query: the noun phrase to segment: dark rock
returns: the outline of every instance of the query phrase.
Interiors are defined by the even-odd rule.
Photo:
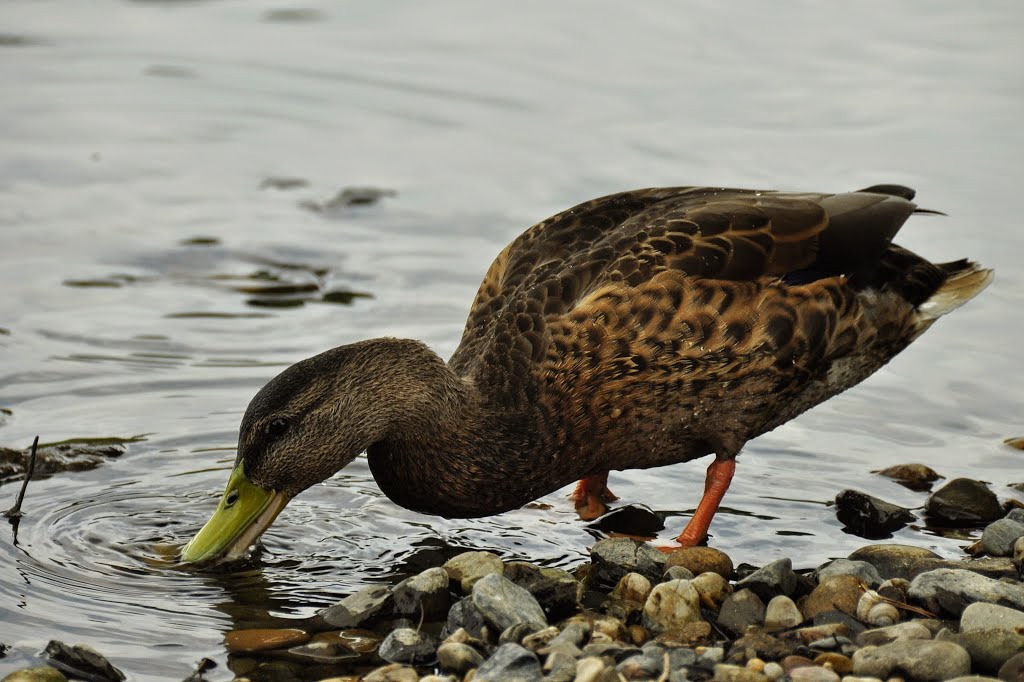
[[[955,478],[931,495],[926,502],[925,509],[931,521],[941,524],[957,526],[971,525],[993,521],[1003,516],[1003,512],[995,494],[982,482],[965,478]]]
[[[835,501],[837,519],[844,524],[846,530],[860,537],[875,539],[891,537],[892,533],[916,519],[915,515],[907,509],[861,492],[847,489],[839,493]]]
[[[981,539],[981,548],[989,555],[999,557],[1013,557],[1013,550],[1017,539],[1024,536],[1024,523],[1008,518],[999,519],[990,524],[984,529]]]
[[[927,609],[934,612],[942,611],[959,616],[970,603],[977,602],[986,602],[1010,606],[1019,609],[1024,609],[1024,586],[994,580],[969,571],[953,569],[938,569],[919,575],[912,581],[909,592],[909,597],[924,604]]]
[[[320,612],[319,617],[330,626],[340,629],[358,627],[368,622],[391,603],[391,591],[387,586],[375,585],[363,589]]]
[[[473,679],[477,682],[542,682],[543,676],[541,665],[536,656],[528,650],[517,644],[507,643],[497,648],[490,658],[481,665]]]
[[[464,593],[469,594],[477,580],[489,574],[504,574],[504,562],[494,553],[482,551],[475,551],[460,554],[447,561],[443,567],[451,580],[457,582]]]
[[[913,640],[897,642],[858,651],[853,655],[854,674],[858,676],[871,676],[885,679],[895,674],[901,674],[922,682],[934,680],[947,680],[958,676],[967,675],[970,671],[971,660],[967,651],[960,646],[951,642],[920,641]]]
[[[911,490],[922,492],[929,490],[933,482],[939,479],[944,478],[928,466],[921,464],[912,463],[892,466],[884,469],[872,472],[892,479]]]
[[[696,576],[706,572],[714,572],[729,580],[733,571],[733,562],[729,556],[719,550],[708,547],[683,547],[669,554],[665,569],[674,566],[683,566]]]
[[[448,609],[449,602],[448,589],[449,576],[442,567],[434,567],[426,570],[399,583],[393,590],[393,612],[398,615],[421,616],[427,620],[436,620],[444,616]]]
[[[737,634],[742,635],[750,625],[758,625],[764,623],[766,608],[762,600],[751,589],[742,589],[729,596],[722,605],[718,619],[718,624],[729,629]]]
[[[815,570],[818,582],[833,575],[852,575],[862,580],[871,588],[877,588],[883,581],[874,565],[865,561],[855,561],[847,559],[837,559]]]
[[[487,622],[483,614],[474,604],[471,597],[466,597],[455,603],[449,611],[445,631],[451,633],[461,628],[466,630],[470,635],[476,638],[482,638]]]
[[[259,185],[260,189],[267,189],[288,190],[302,188],[309,186],[309,181],[303,178],[298,177],[280,176],[271,176],[263,179]]]
[[[355,662],[363,658],[360,654],[337,642],[319,641],[289,648],[284,652],[275,651],[274,656],[301,663],[333,666]]]
[[[411,628],[398,628],[387,635],[378,649],[378,654],[382,659],[391,663],[401,663],[413,665],[424,665],[432,663],[436,660],[436,643],[429,635]]]
[[[850,554],[848,558],[855,561],[864,561],[874,566],[883,580],[894,578],[910,579],[911,570],[918,561],[925,558],[942,559],[939,555],[929,550],[919,547],[897,544],[877,544],[863,547]]]
[[[461,679],[470,669],[479,667],[484,660],[481,654],[471,646],[461,643],[449,642],[441,645],[437,650],[438,665],[443,672],[452,674]]]
[[[324,202],[319,202],[308,200],[300,202],[300,206],[316,212],[329,212],[353,206],[364,206],[376,204],[381,198],[398,196],[395,190],[370,187],[350,187],[341,189],[335,196]]]
[[[637,572],[654,582],[660,579],[666,566],[666,556],[648,544],[625,538],[612,538],[598,541],[591,549],[591,561],[594,567],[593,577],[599,588],[612,589],[625,574],[632,572]]]
[[[483,615],[486,620],[498,633],[517,623],[535,623],[543,626],[547,626],[547,618],[537,601],[528,591],[497,574],[490,574],[477,581],[472,590],[472,602]]]
[[[1013,656],[1024,651],[1024,634],[998,629],[987,629],[953,634],[947,630],[940,633],[936,640],[953,642],[963,647],[969,653],[975,669],[994,674]]]
[[[666,658],[662,652],[643,652],[631,656],[623,660],[616,666],[616,670],[627,680],[646,679],[655,679],[661,676],[665,668]]]
[[[586,656],[594,656],[608,659],[617,663],[643,651],[637,647],[623,644],[619,642],[595,642],[585,646],[583,651]]]
[[[549,619],[556,619],[569,615],[577,610],[582,592],[582,585],[569,572],[555,568],[542,568],[526,562],[510,562],[505,566],[504,577],[531,593],[540,605]]]
[[[588,527],[609,534],[618,534],[643,537],[655,537],[657,533],[665,528],[663,519],[648,508],[642,505],[631,504],[618,507],[603,515],[596,521],[588,525]]]
[[[1007,682],[1021,682],[1024,678],[1024,652],[1021,652],[1008,659],[998,671],[998,679]]]
[[[767,602],[777,595],[791,596],[795,591],[797,586],[797,578],[792,569],[792,561],[788,558],[783,558],[775,561],[752,573],[745,578],[736,583],[736,590],[748,589],[758,596],[763,602]]]
[[[112,665],[106,658],[90,647],[83,645],[70,646],[56,640],[50,640],[43,653],[54,667],[73,677],[98,682],[121,682],[126,679],[124,673]]]

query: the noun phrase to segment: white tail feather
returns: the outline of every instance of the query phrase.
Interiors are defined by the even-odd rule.
[[[918,314],[921,319],[927,321],[932,321],[954,310],[973,298],[987,287],[993,279],[995,273],[990,269],[981,268],[977,263],[970,262],[963,270],[953,273],[941,287],[926,301],[918,307]]]

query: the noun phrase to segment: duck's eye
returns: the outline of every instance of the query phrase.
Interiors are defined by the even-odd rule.
[[[267,426],[267,435],[271,438],[275,438],[281,436],[287,431],[289,426],[288,421],[283,418],[276,418],[271,420]]]
[[[237,501],[239,497],[239,494],[237,490],[231,490],[225,497],[225,508],[228,508],[234,505]]]

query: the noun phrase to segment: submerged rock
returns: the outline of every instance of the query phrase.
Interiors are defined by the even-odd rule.
[[[336,604],[322,611],[319,615],[330,626],[341,629],[357,627],[369,621],[391,603],[391,591],[388,587],[380,585],[367,587],[343,599]]]
[[[110,459],[119,457],[127,451],[123,443],[130,443],[141,439],[130,439],[112,438],[110,439],[95,439],[100,442],[91,442],[84,440],[71,440],[37,447],[36,463],[33,473],[33,480],[43,479],[57,473],[92,470]],[[20,450],[0,447],[0,484],[23,478],[30,458],[30,449]]]
[[[915,515],[907,509],[861,492],[847,489],[839,493],[835,500],[837,518],[850,532],[861,537],[872,539],[890,537],[893,532],[905,526],[916,519]]]
[[[56,640],[51,640],[44,651],[44,653],[53,666],[74,677],[81,677],[92,680],[105,680],[111,682],[121,682],[126,679],[124,673],[112,665],[106,658],[90,647],[83,645],[70,646]]]
[[[911,490],[922,492],[929,490],[934,481],[944,478],[928,466],[918,463],[910,463],[908,464],[896,465],[872,472],[892,479]]]
[[[285,629],[245,629],[231,631],[225,634],[224,642],[226,649],[232,653],[250,653],[299,645],[309,641],[310,635],[303,630],[291,628]]]
[[[1003,511],[995,494],[982,482],[965,478],[955,478],[930,496],[925,505],[926,512],[933,521],[949,525],[969,525],[993,521],[1003,516]]]

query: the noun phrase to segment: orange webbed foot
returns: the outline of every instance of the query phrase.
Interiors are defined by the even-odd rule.
[[[578,482],[570,498],[574,503],[577,514],[581,520],[590,521],[597,519],[608,511],[607,503],[619,499],[607,487],[608,472],[593,476],[585,477]]]

